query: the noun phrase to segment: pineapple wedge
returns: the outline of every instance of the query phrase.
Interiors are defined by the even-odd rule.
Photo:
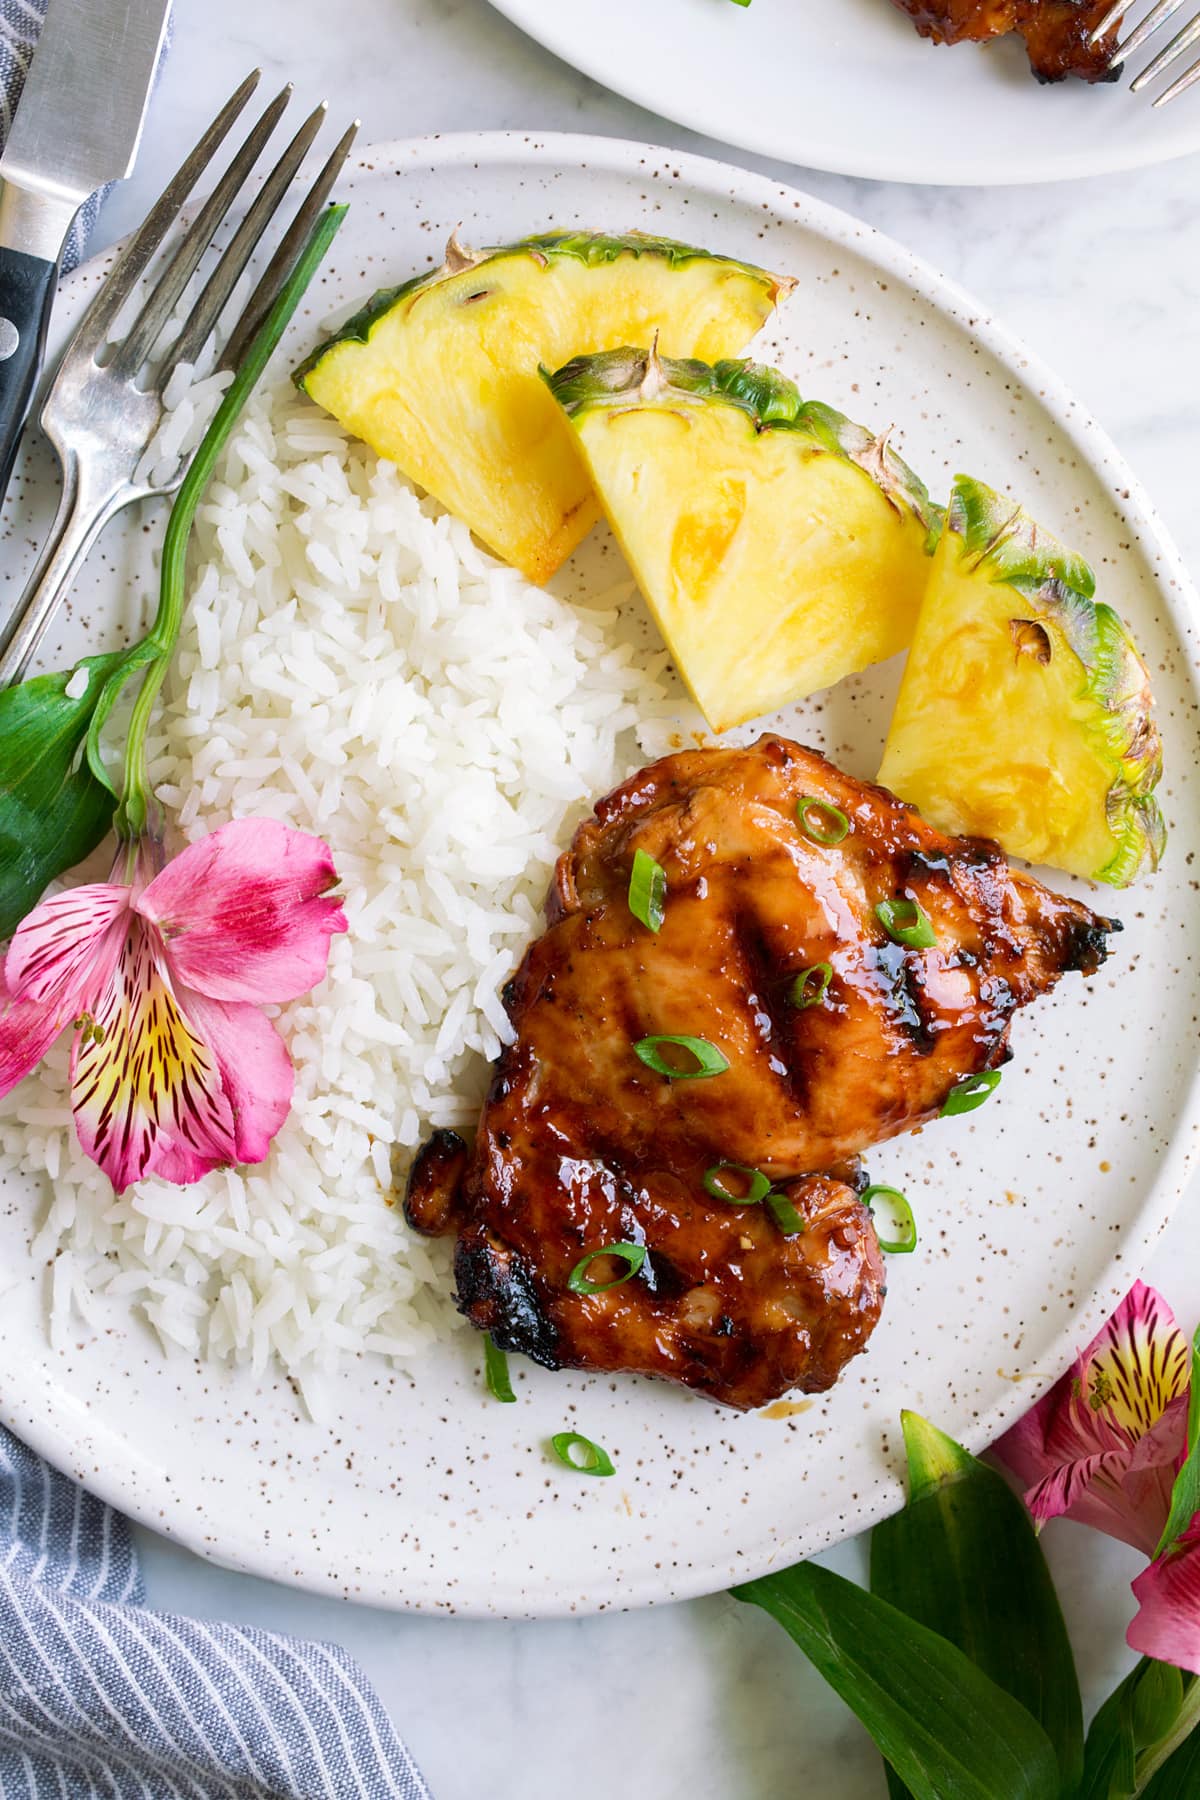
[[[574,442],[538,376],[539,365],[660,333],[664,346],[676,354],[712,357],[742,350],[793,283],[750,265],[650,235],[577,232],[549,234],[480,253],[467,251],[452,238],[442,267],[378,295],[300,367],[294,378],[303,391],[461,518],[491,549],[537,583],[547,580],[599,518],[599,507]]]
[[[1039,529],[1019,506],[975,480],[957,478],[878,777],[943,831],[993,838],[1010,854],[1120,887],[1157,865],[1165,844],[1165,825],[1152,791],[1161,774],[1161,744],[1153,720],[1149,675],[1123,623],[1109,606],[1093,601],[1094,577],[1088,565]]]
[[[802,400],[792,383],[775,371],[747,361],[679,361],[627,347],[607,354],[578,357],[546,380],[575,429],[602,504],[681,673],[710,725],[719,731],[774,710],[902,649],[911,638],[926,581],[938,515],[922,483],[887,445],[827,406]]]

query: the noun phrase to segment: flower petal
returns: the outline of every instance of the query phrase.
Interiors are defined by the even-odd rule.
[[[54,1009],[61,1024],[86,1008],[94,991],[104,984],[120,949],[122,920],[130,905],[131,889],[114,883],[92,883],[71,888],[39,903],[18,926],[5,957],[5,976],[10,994]]]
[[[1105,1533],[1151,1556],[1156,1547],[1169,1510],[1170,1494],[1178,1459],[1173,1453],[1170,1464],[1139,1471],[1130,1469],[1131,1452],[1120,1450],[1096,1454],[1063,1464],[1026,1491],[1023,1498],[1032,1516],[1039,1525],[1061,1516]],[[1186,1433],[1186,1416],[1180,1429]]]
[[[253,1005],[210,1000],[196,991],[180,988],[178,1000],[195,1033],[211,1048],[220,1069],[224,1091],[231,1104],[234,1125],[236,1160],[240,1163],[258,1163],[266,1156],[270,1143],[289,1113],[295,1076],[289,1053],[273,1024]],[[174,1180],[161,1166],[157,1172]]]
[[[93,1006],[93,1022],[79,1034],[72,1053],[72,1094],[77,1131],[82,1147],[107,1173],[118,1191],[143,1176],[169,1167],[169,1178],[183,1185],[236,1158],[236,1134],[231,1103],[223,1088],[217,1058],[185,1020],[160,960],[156,933],[134,918],[109,980]]]
[[[1145,1655],[1200,1674],[1200,1519],[1194,1521],[1177,1546],[1152,1563],[1131,1585],[1140,1607],[1126,1633],[1129,1646]]]
[[[1165,1302],[1154,1290],[1139,1281],[1070,1371],[994,1446],[994,1454],[1026,1490],[1025,1499],[1036,1519],[1069,1516],[1153,1554],[1167,1516],[1174,1477],[1186,1451],[1187,1392],[1190,1374],[1190,1350]]]
[[[189,846],[158,875],[134,902],[137,912],[156,923],[164,938],[172,974],[182,983],[215,1000],[282,1002],[307,992],[325,975],[331,934],[347,929],[345,916],[338,902],[320,897],[337,879],[331,853],[323,841],[272,820],[241,820],[230,823]]]
[[[1172,1401],[1187,1391],[1190,1379],[1191,1349],[1170,1308],[1160,1293],[1138,1280],[1084,1355],[1088,1366],[1088,1403],[1095,1408],[1103,1407],[1112,1423],[1135,1439],[1151,1427]]]
[[[12,998],[0,970],[0,1096],[5,1095],[37,1065],[61,1031],[62,1024],[56,1013],[39,1002]]]
[[[128,906],[129,889],[100,882],[77,887],[41,902],[17,928],[0,971],[0,1094],[6,1094],[35,1067],[68,1021],[86,1012],[114,965],[122,939],[122,918]]]

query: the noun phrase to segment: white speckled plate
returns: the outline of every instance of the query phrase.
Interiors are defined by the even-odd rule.
[[[343,186],[353,208],[291,343],[299,353],[330,309],[435,260],[450,226],[485,244],[557,224],[662,230],[796,274],[799,287],[760,345],[811,393],[879,426],[896,420],[901,448],[937,491],[961,467],[1020,492],[1037,516],[1093,559],[1103,592],[1130,618],[1156,676],[1166,746],[1170,857],[1158,879],[1118,902],[1128,928],[1107,968],[1090,984],[1074,979],[1019,1019],[1001,1094],[986,1108],[874,1152],[872,1174],[909,1190],[923,1229],[919,1253],[893,1262],[884,1321],[834,1392],[783,1417],[737,1416],[660,1384],[523,1371],[515,1407],[489,1401],[477,1376],[477,1342],[465,1336],[401,1375],[367,1359],[341,1382],[334,1424],[305,1421],[287,1382],[163,1359],[146,1329],[117,1311],[58,1354],[44,1336],[47,1268],[32,1266],[27,1250],[44,1202],[35,1185],[9,1184],[0,1195],[0,1417],[59,1464],[139,1518],[227,1565],[372,1602],[476,1614],[543,1615],[641,1604],[705,1592],[806,1554],[868,1524],[897,1504],[896,1425],[901,1406],[914,1406],[977,1448],[987,1443],[1056,1375],[1141,1268],[1184,1185],[1199,1110],[1193,1076],[1198,977],[1192,853],[1199,840],[1195,615],[1188,583],[1128,470],[1073,400],[973,303],[896,245],[803,195],[726,166],[606,140],[510,134],[417,141],[366,151]],[[897,676],[891,665],[800,709],[789,724],[857,774],[874,774]],[[139,602],[127,577],[146,520],[127,513],[92,558],[49,664],[58,667]],[[18,581],[54,495],[36,454],[10,512],[2,582]],[[619,1468],[615,1480],[581,1479],[546,1459],[547,1434],[570,1424],[607,1445]],[[102,272],[96,263],[68,282],[55,326],[62,334]],[[574,571],[586,579],[596,539]]]
[[[910,21],[887,0],[756,0],[744,7],[727,0],[643,0],[491,0],[498,10],[556,55],[617,93],[694,130],[765,156],[847,175],[913,183],[996,186],[1096,175],[1159,163],[1200,149],[1200,108],[1185,99],[1160,110],[1149,103],[1168,81],[1133,95],[1129,80],[1168,39],[1165,33],[1132,59],[1119,83],[1091,85],[1074,79],[1047,87],[1033,80],[1022,42],[1013,36],[989,45],[936,46],[918,37]],[[1131,8],[1131,23],[1150,9],[1147,1]]]

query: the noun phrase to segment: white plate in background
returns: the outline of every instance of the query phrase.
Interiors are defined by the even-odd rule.
[[[912,183],[989,186],[1066,179],[1141,167],[1200,150],[1200,94],[1188,94],[1157,111],[1149,93],[1131,94],[1128,80],[1171,35],[1165,31],[1127,67],[1120,83],[1090,85],[1074,78],[1047,87],[1033,79],[1021,40],[1012,37],[987,45],[936,46],[919,38],[910,21],[887,0],[755,0],[746,8],[724,0],[537,0],[491,0],[498,10],[554,54],[611,90],[683,126],[762,156],[851,176]],[[981,199],[976,229],[987,232],[986,200]]]

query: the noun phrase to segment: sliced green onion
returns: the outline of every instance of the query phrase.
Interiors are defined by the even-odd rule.
[[[816,1005],[823,1005],[834,973],[830,962],[821,962],[799,972],[789,987],[787,998],[793,1007],[803,1010]]]
[[[796,809],[797,819],[801,829],[810,840],[823,847],[832,847],[842,842],[850,830],[850,821],[842,811],[832,804],[815,797],[807,797],[798,801]]]
[[[612,1476],[615,1472],[614,1464],[604,1449],[582,1434],[568,1431],[554,1434],[551,1439],[551,1445],[560,1462],[577,1472],[592,1476]]]
[[[935,948],[937,940],[932,924],[919,902],[913,899],[884,900],[876,905],[875,912],[888,935],[896,942],[913,949]]]
[[[968,1076],[960,1080],[947,1096],[941,1109],[940,1116],[945,1117],[971,1112],[983,1104],[1001,1082],[1001,1070],[991,1070]]]
[[[651,1070],[672,1080],[696,1079],[718,1075],[728,1070],[729,1062],[719,1049],[704,1039],[686,1035],[659,1034],[645,1037],[635,1044],[635,1054]],[[681,1069],[673,1066],[660,1054],[659,1045],[674,1046],[689,1053],[695,1060],[697,1065],[694,1069]]]
[[[603,1246],[584,1255],[574,1267],[568,1279],[567,1286],[570,1291],[584,1295],[599,1294],[621,1286],[639,1272],[645,1263],[647,1252],[644,1245],[617,1243]],[[625,1272],[609,1282],[595,1283],[586,1280],[586,1270],[595,1259],[608,1257],[622,1260],[628,1265]]]
[[[916,1248],[918,1237],[914,1215],[906,1196],[895,1188],[883,1185],[870,1185],[861,1196],[862,1201],[874,1215],[876,1201],[882,1201],[898,1235],[889,1239],[877,1233],[880,1249],[888,1254],[908,1254]]]
[[[490,1334],[484,1334],[485,1383],[493,1397],[502,1402],[513,1403],[516,1397],[511,1384],[506,1354],[496,1346]]]
[[[759,1203],[769,1194],[771,1187],[770,1179],[761,1171],[752,1167],[731,1162],[722,1162],[710,1168],[703,1177],[703,1184],[707,1192],[714,1198],[722,1202],[738,1206]],[[747,1192],[740,1194],[731,1191],[723,1179],[724,1171],[733,1171],[748,1178]]]
[[[804,1222],[794,1205],[782,1194],[770,1194],[767,1199],[767,1204],[783,1234],[789,1236],[798,1235],[805,1230]]]
[[[628,889],[628,904],[630,912],[647,928],[656,933],[660,930],[665,918],[665,902],[667,886],[665,869],[643,849],[637,849],[634,855]]]

